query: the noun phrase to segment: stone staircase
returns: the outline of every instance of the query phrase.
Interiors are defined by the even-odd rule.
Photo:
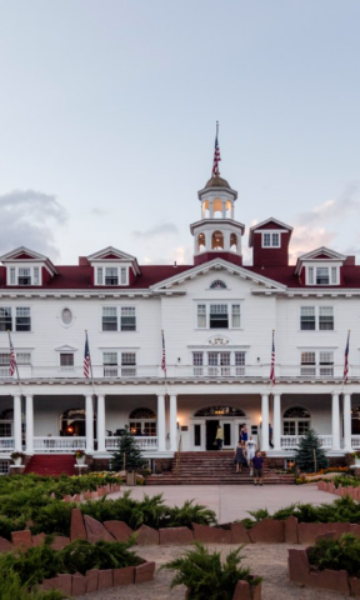
[[[50,455],[34,455],[30,460],[25,470],[25,473],[35,473],[39,475],[50,476],[58,476],[62,474],[71,475],[75,475],[75,459],[73,455]]]
[[[213,451],[209,452],[182,452],[178,469],[177,468],[177,453],[173,459],[171,471],[163,473],[159,475],[152,475],[146,479],[146,485],[214,485],[219,484],[238,485],[251,484],[253,479],[250,475],[249,469],[245,469],[240,473],[235,473],[234,453],[226,451]],[[292,475],[282,475],[274,473],[269,470],[266,459],[264,460],[264,484],[293,484],[294,480]]]

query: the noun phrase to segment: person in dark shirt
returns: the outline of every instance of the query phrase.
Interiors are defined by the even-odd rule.
[[[248,467],[247,462],[245,454],[245,448],[243,444],[244,443],[239,442],[237,447],[235,450],[234,458],[236,466],[236,471],[237,473],[242,471],[243,466]]]
[[[264,459],[262,456],[260,451],[257,451],[253,459],[252,460],[253,465],[254,481],[254,485],[263,485],[263,465]]]

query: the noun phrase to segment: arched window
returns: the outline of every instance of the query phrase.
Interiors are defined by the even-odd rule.
[[[212,282],[210,286],[210,289],[220,290],[225,289],[227,289],[226,283],[221,280],[216,280]]]
[[[218,198],[213,201],[213,218],[222,218],[223,216],[223,201],[219,198]]]
[[[212,236],[212,250],[223,250],[224,248],[224,240],[223,233],[220,231],[215,231]]]
[[[73,408],[65,411],[60,417],[60,435],[68,437],[84,437],[86,434],[86,413],[85,409]],[[94,436],[95,434],[96,411],[94,411]]]
[[[198,236],[198,252],[202,252],[206,250],[206,244],[205,235],[204,233],[200,233]]]
[[[198,410],[194,415],[194,417],[242,417],[246,416],[243,410],[237,407],[230,406],[226,407],[222,406],[212,406],[208,407]]]
[[[238,250],[238,241],[237,236],[235,233],[231,233],[230,238],[230,251],[235,252],[239,251]]]
[[[141,407],[133,410],[129,417],[129,425],[131,434],[137,436],[157,436],[157,429],[156,416],[154,412],[150,409]]]
[[[296,406],[288,409],[284,412],[283,419],[283,431],[284,435],[304,435],[310,429],[311,417],[310,412],[303,407]]]

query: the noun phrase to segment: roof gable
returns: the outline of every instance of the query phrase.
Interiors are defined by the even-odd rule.
[[[0,256],[0,261],[4,262],[16,260],[33,260],[50,261],[47,257],[41,254],[31,250],[23,246],[21,246],[10,252]]]
[[[316,260],[325,261],[335,261],[339,262],[344,263],[347,257],[344,255],[323,246],[310,252],[300,256],[297,261],[296,266],[295,273],[299,274],[304,264],[309,261],[318,261]]]
[[[89,262],[100,260],[119,260],[136,261],[135,257],[113,247],[111,246],[106,248],[86,257]]]
[[[263,229],[269,229],[282,230],[285,232],[291,233],[293,230],[293,228],[282,222],[272,217],[271,217],[255,225],[250,228],[249,241],[249,246],[252,247],[253,243],[253,236],[256,231]]]

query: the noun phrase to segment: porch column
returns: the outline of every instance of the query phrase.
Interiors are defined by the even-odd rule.
[[[344,394],[344,406],[343,404],[344,411],[344,450],[348,452],[352,452],[351,439],[351,429],[352,431],[351,424],[352,426],[351,419],[351,394]]]
[[[14,450],[20,452],[22,451],[22,433],[21,410],[21,395],[16,395],[13,399],[14,426]]]
[[[165,411],[165,395],[158,395],[157,400],[157,425],[158,447],[158,451],[166,451],[166,434]]]
[[[170,450],[175,452],[177,449],[177,395],[170,395]]]
[[[106,448],[105,447],[105,395],[98,395],[97,402],[97,452],[105,452]]]
[[[340,409],[339,394],[333,392],[332,397],[332,450],[340,450]]]
[[[274,450],[281,451],[281,394],[275,394],[274,397],[273,421],[273,442]]]
[[[26,453],[32,455],[34,452],[34,417],[33,396],[28,394],[26,397],[26,405],[25,409],[26,417]]]
[[[262,411],[262,421],[261,442],[261,451],[269,451],[269,394],[262,394],[262,401],[261,405]]]
[[[93,424],[94,420],[93,399],[92,395],[86,395],[85,400],[86,429],[86,454],[92,454],[94,450],[94,429]]]

